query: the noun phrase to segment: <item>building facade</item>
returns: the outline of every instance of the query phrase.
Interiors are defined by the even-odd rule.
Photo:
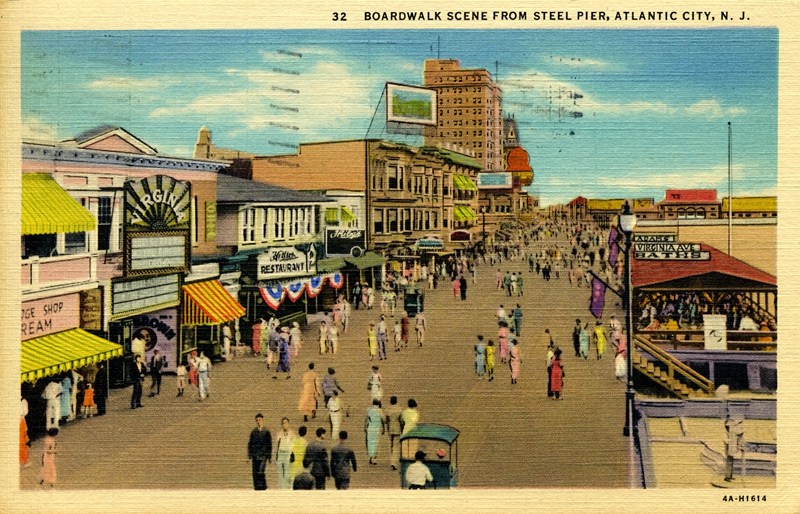
[[[423,78],[423,86],[437,90],[438,107],[436,132],[432,135],[426,135],[424,143],[431,146],[447,143],[474,153],[475,158],[483,165],[483,171],[503,171],[503,136],[502,91],[493,80],[490,73],[484,69],[462,69],[459,61],[455,59],[437,59],[424,61]]]

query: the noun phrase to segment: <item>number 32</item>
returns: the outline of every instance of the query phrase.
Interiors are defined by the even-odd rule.
[[[332,21],[347,21],[346,18],[346,13],[344,12],[335,12],[331,14],[333,15]]]

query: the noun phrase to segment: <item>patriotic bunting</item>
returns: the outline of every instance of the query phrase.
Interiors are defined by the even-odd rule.
[[[292,302],[296,302],[303,294],[305,290],[306,286],[306,280],[299,280],[284,285],[284,289],[288,297]]]
[[[339,272],[335,272],[325,276],[331,286],[336,289],[340,289],[344,284],[344,279],[343,275]]]
[[[321,291],[323,287],[325,280],[324,276],[311,277],[308,282],[306,287],[309,298],[315,298]]]
[[[283,301],[286,295],[286,291],[282,285],[278,285],[276,286],[267,286],[259,288],[262,297],[268,306],[274,310],[277,310]]]

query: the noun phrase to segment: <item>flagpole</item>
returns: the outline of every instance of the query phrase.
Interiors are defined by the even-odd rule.
[[[728,239],[727,252],[730,257],[732,248],[732,167],[732,131],[731,122],[728,122],[728,228],[727,237]]]

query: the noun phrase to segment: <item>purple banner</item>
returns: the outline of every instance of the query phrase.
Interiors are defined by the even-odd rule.
[[[609,244],[608,263],[613,267],[616,263],[619,251],[619,245],[615,242]]]
[[[591,286],[591,297],[589,309],[591,313],[595,318],[600,319],[602,316],[605,299],[605,293],[606,287],[604,283],[595,277],[592,279]]]

